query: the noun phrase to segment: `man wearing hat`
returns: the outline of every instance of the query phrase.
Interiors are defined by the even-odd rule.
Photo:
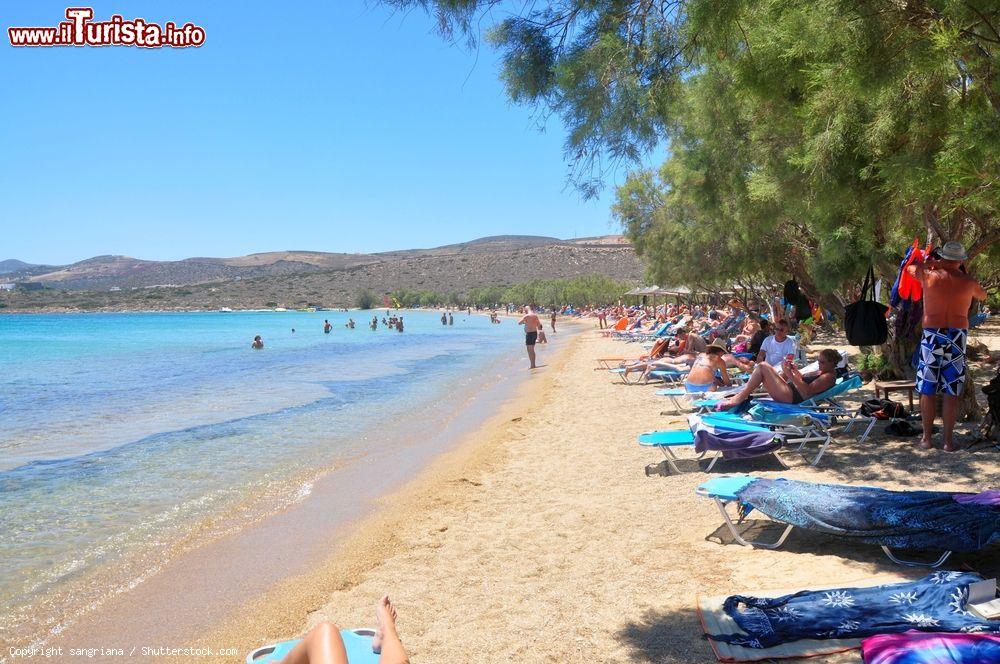
[[[968,313],[973,299],[986,299],[986,293],[982,286],[960,268],[968,256],[962,244],[951,240],[931,254],[924,263],[907,267],[910,274],[920,281],[923,291],[923,330],[920,348],[920,360],[916,380],[916,388],[919,393],[923,431],[920,446],[925,449],[932,448],[933,423],[936,416],[936,395],[942,394],[943,446],[944,451],[954,451],[953,432],[957,409],[957,397],[961,394],[966,375],[965,351],[968,327]]]

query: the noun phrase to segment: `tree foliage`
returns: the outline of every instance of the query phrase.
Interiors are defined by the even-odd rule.
[[[974,257],[970,269],[990,287],[1000,284],[1000,5],[994,0],[564,0],[519,4],[489,0],[384,0],[397,7],[421,7],[433,13],[443,34],[474,40],[482,23],[488,38],[502,53],[501,75],[511,100],[558,114],[567,129],[566,154],[579,168],[581,187],[592,190],[585,176],[605,159],[635,161],[662,140],[670,155],[659,170],[634,172],[618,190],[614,211],[659,283],[771,282],[794,276],[809,294],[838,309],[870,263],[887,278],[912,238],[963,241]]]
[[[392,294],[392,299],[404,308],[423,307],[456,306],[501,307],[508,303],[519,305],[540,305],[548,307],[602,305],[616,303],[627,290],[633,288],[635,284],[617,281],[600,275],[584,275],[570,279],[540,280],[512,285],[494,285],[469,289],[465,292],[438,293],[431,291],[398,291]]]

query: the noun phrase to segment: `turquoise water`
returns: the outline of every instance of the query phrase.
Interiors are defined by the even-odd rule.
[[[65,602],[92,601],[97,594],[119,591],[97,572],[128,560],[130,573],[118,581],[126,585],[154,570],[170,547],[210,521],[247,522],[306,496],[316,473],[346,464],[379,441],[378,431],[407,422],[418,428],[422,415],[443,407],[456,384],[486,383],[499,365],[521,360],[521,337],[514,324],[491,325],[487,317],[456,315],[453,327],[443,327],[436,312],[404,312],[405,332],[366,327],[372,312],[21,315],[0,316],[0,565],[0,631],[10,638],[29,623],[66,612]],[[249,348],[254,334],[262,334],[266,347],[260,352]],[[343,327],[349,315],[359,323],[354,331]],[[330,335],[322,332],[324,318],[334,325]]]

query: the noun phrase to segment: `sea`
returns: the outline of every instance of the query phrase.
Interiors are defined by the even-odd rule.
[[[21,646],[43,643],[85,613],[142,583],[175,556],[205,540],[235,532],[308,497],[317,476],[360,463],[374,447],[382,451],[404,436],[411,446],[452,417],[467,395],[524,363],[522,334],[514,323],[491,324],[488,316],[454,312],[454,325],[441,325],[440,312],[402,310],[404,333],[382,326],[383,311],[145,313],[0,315],[0,643]],[[254,335],[262,335],[264,350],[250,349]],[[373,315],[379,319],[376,331],[369,327]],[[324,334],[325,319],[333,328]]]

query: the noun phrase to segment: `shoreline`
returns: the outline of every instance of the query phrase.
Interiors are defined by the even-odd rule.
[[[478,374],[463,375],[440,407],[415,420],[409,417],[372,426],[363,437],[371,441],[370,450],[355,458],[338,461],[334,468],[309,479],[310,488],[305,498],[206,542],[197,541],[212,528],[212,524],[186,538],[196,545],[173,555],[156,573],[133,587],[131,591],[75,617],[65,630],[45,640],[45,646],[90,647],[99,642],[103,644],[144,645],[150,638],[158,645],[175,648],[198,631],[194,628],[221,619],[245,597],[253,597],[263,589],[318,565],[339,536],[352,532],[357,522],[378,508],[381,495],[395,491],[459,444],[514,393],[519,383],[526,379],[512,359],[523,360],[523,350],[516,346],[501,352]],[[267,548],[267,556],[247,551],[259,546]],[[225,596],[211,597],[212,590]]]
[[[587,331],[575,329],[571,338],[540,366],[545,372],[525,377],[516,387],[516,393],[449,450],[436,457],[401,487],[377,499],[374,512],[351,525],[347,535],[335,551],[313,569],[275,585],[260,597],[248,602],[227,618],[204,631],[187,645],[191,647],[234,647],[239,649],[241,660],[251,650],[267,643],[292,638],[304,632],[309,616],[324,604],[330,593],[353,587],[367,573],[383,564],[385,551],[396,551],[408,544],[395,532],[415,519],[425,516],[443,503],[462,498],[481,483],[467,476],[486,474],[506,461],[505,444],[526,410],[539,399],[555,374],[565,367],[573,347]],[[363,610],[354,620],[340,619],[345,627],[371,626],[374,622],[373,614],[365,618]],[[372,598],[371,609],[378,598]]]
[[[371,626],[374,603],[387,592],[399,609],[399,630],[413,661],[548,662],[554,661],[667,662],[702,664],[715,660],[694,609],[697,596],[851,583],[877,575],[905,576],[908,571],[889,562],[877,547],[859,547],[798,530],[780,551],[763,551],[718,541],[720,518],[712,504],[695,495],[694,488],[714,475],[748,473],[821,482],[868,483],[899,489],[919,487],[968,491],[1000,482],[995,453],[982,449],[949,454],[915,449],[914,441],[886,438],[879,427],[866,444],[841,435],[816,469],[789,452],[790,470],[766,460],[722,462],[714,473],[694,472],[669,474],[658,451],[636,445],[636,433],[681,424],[680,417],[659,414],[667,405],[651,386],[624,385],[593,369],[595,357],[637,354],[639,349],[582,330],[540,373],[521,384],[518,394],[454,451],[442,456],[400,490],[380,500],[378,512],[363,521],[323,564],[270,590],[193,640],[191,645],[238,647],[241,657],[255,647],[301,635],[320,620],[331,620],[345,628]],[[959,556],[952,565],[968,565],[989,575],[998,571],[991,551]],[[857,651],[823,659],[835,662],[857,662]]]

